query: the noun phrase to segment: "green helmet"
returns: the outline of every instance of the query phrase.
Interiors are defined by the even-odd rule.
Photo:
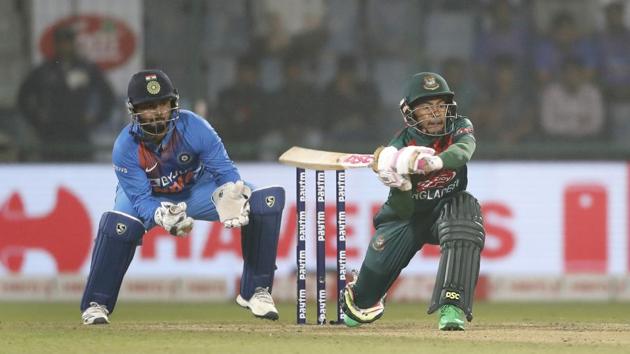
[[[434,136],[440,136],[450,134],[454,126],[454,121],[457,117],[456,112],[456,104],[454,100],[454,92],[450,90],[447,82],[441,75],[429,72],[422,72],[413,75],[408,81],[405,88],[403,97],[400,103],[400,109],[406,124],[411,127],[415,127],[418,131],[424,134]],[[418,122],[414,116],[412,108],[422,101],[443,96],[448,106],[444,131],[440,133],[428,133],[421,130],[418,126]]]
[[[440,96],[445,96],[450,98],[451,101],[454,96],[454,92],[451,91],[445,79],[438,74],[429,72],[423,72],[413,75],[408,81],[404,93],[404,99],[411,105],[417,100]]]

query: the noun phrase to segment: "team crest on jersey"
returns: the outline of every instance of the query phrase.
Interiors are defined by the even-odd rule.
[[[275,196],[267,196],[265,199],[265,201],[266,205],[270,208],[274,206],[276,200]]]
[[[473,134],[474,132],[474,131],[473,127],[462,127],[464,128],[460,128],[456,131],[455,136],[458,136],[464,134]]]
[[[117,223],[116,226],[116,232],[118,235],[122,235],[127,230],[127,226],[125,224],[121,223]]]
[[[437,175],[432,175],[426,180],[419,182],[416,186],[416,191],[420,192],[425,190],[438,188],[442,188],[449,184],[456,176],[456,172],[453,170],[441,170]]]
[[[375,251],[380,252],[384,250],[385,246],[385,239],[383,235],[378,235],[371,244],[372,247]]]
[[[429,75],[428,75],[424,77],[423,89],[424,88],[431,91],[432,91],[438,88],[439,88],[439,84],[436,79],[435,76]]]
[[[146,88],[147,88],[147,92],[153,95],[157,95],[160,92],[161,88],[160,83],[159,85],[158,81],[153,80],[148,82]]]
[[[187,164],[191,162],[192,160],[192,158],[190,154],[186,152],[179,154],[178,157],[178,161],[182,164]]]

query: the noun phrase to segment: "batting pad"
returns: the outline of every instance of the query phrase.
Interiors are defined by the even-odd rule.
[[[427,313],[432,313],[445,304],[452,304],[463,310],[466,315],[468,321],[472,321],[472,301],[479,274],[480,262],[480,254],[485,242],[485,232],[479,204],[473,196],[465,192],[461,192],[447,201],[442,208],[436,226],[441,249],[441,255],[430,307]]]
[[[105,305],[109,313],[113,313],[123,278],[134,256],[136,248],[145,232],[145,228],[140,220],[123,213],[111,211],[102,215],[92,255],[90,271],[81,303],[81,312],[89,307],[90,302],[96,302],[101,305]]]
[[[282,213],[285,203],[285,192],[282,187],[274,186],[254,190],[249,201],[250,207],[249,224],[241,228],[241,243],[244,262],[239,294],[245,299],[249,300],[257,287],[268,288],[271,293],[276,265],[277,248],[281,223]]]

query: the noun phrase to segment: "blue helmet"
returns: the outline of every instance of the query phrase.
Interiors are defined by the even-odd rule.
[[[173,125],[172,122],[179,118],[179,95],[172,82],[168,76],[162,71],[157,69],[139,71],[134,74],[129,81],[127,94],[128,98],[127,103],[127,107],[132,117],[133,124],[137,126],[140,131],[135,131],[142,137],[146,135],[150,136],[162,135],[166,129],[172,129]],[[139,105],[167,100],[170,99],[171,105],[171,110],[169,118],[161,124],[156,124],[153,122],[142,122],[136,109]]]

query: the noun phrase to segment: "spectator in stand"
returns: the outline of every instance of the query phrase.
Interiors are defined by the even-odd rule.
[[[236,79],[232,85],[219,92],[215,116],[212,122],[222,137],[224,143],[231,153],[231,158],[239,160],[254,160],[258,158],[258,145],[260,140],[267,132],[269,124],[265,118],[267,112],[266,108],[269,97],[259,84],[258,60],[252,56],[244,56],[239,58],[237,62]]]
[[[541,123],[543,133],[551,139],[584,142],[586,138],[591,141],[603,138],[604,128],[604,107],[601,93],[598,87],[588,79],[588,75],[585,71],[586,69],[580,59],[575,57],[570,57],[562,63],[561,76],[559,80],[553,81],[542,91],[541,104]]]
[[[625,1],[615,1],[604,7],[605,19],[605,29],[598,34],[598,48],[597,53],[600,59],[599,77],[601,81],[611,129],[610,134],[615,142],[630,144],[630,106],[630,31],[624,22],[625,9]]]
[[[317,73],[319,64],[320,56],[328,38],[328,32],[322,21],[322,18],[314,15],[305,15],[304,20],[304,28],[299,32],[292,36],[288,51],[288,55],[298,56],[302,62],[306,65],[310,72]]]
[[[492,74],[493,67],[491,65],[498,56],[511,56],[515,62],[514,68],[519,69],[519,76],[531,63],[531,45],[532,35],[529,21],[523,4],[517,5],[508,0],[494,0],[489,3],[482,15],[480,28],[475,41],[473,59],[478,77],[487,77]]]
[[[326,121],[328,132],[325,137],[329,140],[326,145],[342,144],[344,145],[351,144],[355,146],[369,142],[373,142],[379,139],[380,129],[373,129],[381,124],[381,100],[376,87],[372,82],[360,79],[358,71],[356,57],[349,55],[343,55],[337,61],[337,72],[333,79],[327,86],[324,92],[324,100],[325,104],[323,117]]]
[[[425,15],[422,11],[425,2],[419,1],[396,0],[382,1],[363,1],[360,7],[362,7],[360,16],[364,16],[365,23],[358,25],[363,28],[365,38],[362,43],[367,51],[369,57],[390,58],[388,57],[400,58],[410,54],[410,46],[414,46],[418,39],[419,25],[424,19],[419,19],[418,14]]]
[[[19,90],[17,104],[22,115],[32,127],[39,141],[41,148],[39,152],[40,158],[46,161],[88,161],[92,159],[94,148],[90,140],[90,132],[109,119],[113,106],[114,98],[112,90],[99,67],[79,55],[75,40],[76,35],[73,28],[68,26],[58,28],[54,33],[54,57],[46,60],[30,72]]]
[[[596,50],[592,42],[588,37],[581,34],[578,29],[573,15],[569,12],[562,11],[555,14],[552,18],[550,25],[548,37],[542,37],[536,47],[535,58],[535,68],[536,74],[539,84],[543,87],[548,83],[556,78],[561,72],[562,63],[566,61],[568,57],[574,57],[580,60],[583,66],[583,73],[587,78],[592,79],[596,70],[597,62]]]
[[[510,56],[498,56],[491,65],[494,69],[485,89],[481,91],[480,96],[474,105],[475,107],[471,113],[471,119],[476,127],[475,134],[482,139],[489,141],[508,143],[518,143],[528,140],[531,136],[535,120],[535,100],[528,94],[529,90],[521,85],[517,73],[516,60]]]
[[[325,125],[325,120],[322,113],[322,95],[315,85],[306,79],[302,61],[297,56],[288,56],[283,63],[284,75],[284,82],[280,89],[274,92],[271,99],[272,103],[268,111],[269,123],[275,131],[271,136],[276,140],[274,149],[281,149],[294,145],[304,145],[314,147],[321,147],[324,129],[329,129]],[[264,145],[269,144],[268,138]]]
[[[251,51],[259,56],[266,56],[279,57],[284,55],[291,41],[291,35],[286,29],[282,16],[276,12],[269,12],[264,14],[264,21],[260,21],[265,24],[254,36]]]
[[[448,57],[442,61],[441,66],[443,76],[449,78],[449,86],[453,91],[457,93],[457,107],[463,112],[470,112],[473,103],[478,94],[479,89],[477,83],[473,82],[473,73],[471,73],[469,64],[465,59],[454,57]]]

